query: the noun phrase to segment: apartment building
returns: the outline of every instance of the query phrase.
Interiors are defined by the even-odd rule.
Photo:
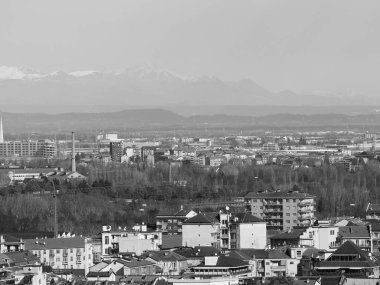
[[[161,211],[156,217],[156,226],[158,231],[160,231],[165,234],[173,235],[182,234],[182,225],[184,221],[197,215],[197,213],[191,210],[184,210],[182,206],[180,210],[174,213],[166,211]]]
[[[107,259],[120,253],[127,252],[133,252],[138,255],[139,255],[145,251],[159,250],[162,243],[162,233],[158,232],[136,231],[119,228],[118,230],[112,230],[111,226],[103,226],[103,230],[101,234],[102,238],[102,254],[103,258]]]
[[[56,157],[57,153],[56,141],[47,140],[43,140],[33,141],[29,140],[27,141],[12,141],[4,142],[0,143],[0,157],[38,157],[51,158]]]
[[[239,248],[254,248],[263,249],[267,246],[266,225],[266,221],[256,217],[249,213],[233,213],[220,211],[219,214],[213,213],[200,214],[183,222],[182,231],[182,245],[190,247],[201,246],[213,246],[222,250],[236,249]]]
[[[114,162],[121,162],[123,154],[124,148],[124,143],[121,141],[111,141],[110,144],[110,152],[111,160]]]
[[[262,219],[256,217],[249,213],[237,213],[219,212],[220,230],[220,248],[223,249],[251,248],[264,249],[267,244],[267,235],[266,222]]]
[[[265,191],[256,193],[252,192],[247,194],[244,200],[250,204],[249,209],[253,215],[264,219],[267,223],[267,228],[270,230],[280,230],[282,231],[289,230],[296,226],[309,227],[315,220],[314,214],[315,210],[315,196],[305,193],[301,193],[298,191],[291,191],[287,192],[277,191],[271,192]]]
[[[56,238],[34,239],[25,239],[25,249],[30,251],[37,256],[44,265],[48,265],[55,269],[82,269],[86,275],[91,266],[93,265],[93,258],[92,245],[89,239],[82,237],[75,237],[71,238]]]
[[[183,222],[182,229],[182,246],[192,247],[199,246],[213,246],[219,249],[220,245],[220,223],[217,219],[215,215],[211,214],[210,215],[201,213]]]

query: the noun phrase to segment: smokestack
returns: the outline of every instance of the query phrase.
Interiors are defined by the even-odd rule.
[[[75,154],[75,132],[72,132],[72,156],[71,160],[72,164],[72,171],[75,172],[76,172]]]

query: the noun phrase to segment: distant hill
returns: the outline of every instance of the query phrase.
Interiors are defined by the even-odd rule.
[[[33,113],[24,114],[8,113],[2,113],[5,136],[10,133],[37,133],[54,134],[67,133],[74,131],[89,133],[94,132],[101,129],[106,130],[125,131],[130,130],[140,131],[149,130],[196,129],[230,127],[235,129],[246,128],[260,128],[265,129],[280,128],[282,129],[287,128],[298,129],[314,127],[348,128],[362,128],[366,126],[373,128],[380,126],[380,114],[376,113],[372,114],[351,115],[339,114],[316,114],[312,115],[296,114],[281,114],[262,116],[205,115],[198,115],[186,117],[182,116],[170,111],[157,109],[143,109],[139,110],[126,110],[118,112],[90,113],[70,113],[53,115],[49,114]]]

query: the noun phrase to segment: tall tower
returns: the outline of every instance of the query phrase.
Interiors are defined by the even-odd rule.
[[[2,116],[0,119],[0,143],[3,143],[4,142],[3,131]]]
[[[76,168],[75,155],[75,132],[72,132],[72,156],[71,160],[72,166],[71,168],[72,172],[76,172]]]

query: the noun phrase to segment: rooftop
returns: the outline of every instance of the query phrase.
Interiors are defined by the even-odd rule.
[[[316,198],[316,197],[307,193],[304,193],[296,191],[291,191],[287,192],[283,191],[271,192],[266,191],[264,192],[251,192],[246,195],[245,198],[262,198],[290,198],[307,199]]]

